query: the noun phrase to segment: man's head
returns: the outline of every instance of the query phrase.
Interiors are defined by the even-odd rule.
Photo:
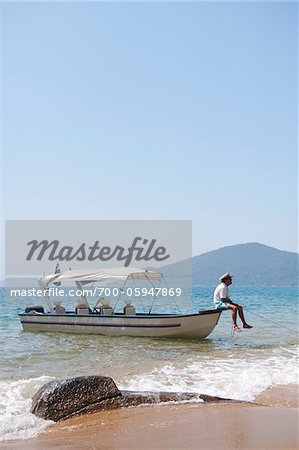
[[[221,282],[224,282],[228,287],[231,283],[232,285],[232,277],[229,272],[227,272],[224,274],[219,278]]]

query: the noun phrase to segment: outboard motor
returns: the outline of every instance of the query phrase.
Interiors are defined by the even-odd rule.
[[[44,307],[42,306],[29,306],[31,307],[26,307],[25,312],[26,313],[34,312],[39,313],[44,313]]]

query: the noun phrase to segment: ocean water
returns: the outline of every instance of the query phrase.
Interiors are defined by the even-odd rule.
[[[30,414],[31,397],[45,383],[55,379],[94,374],[112,376],[120,389],[151,391],[181,391],[196,392],[236,399],[254,401],[255,397],[271,386],[298,383],[298,290],[294,288],[242,288],[230,287],[231,298],[243,305],[247,321],[255,328],[232,334],[231,312],[224,312],[217,327],[209,337],[203,340],[158,339],[122,337],[109,337],[93,335],[73,335],[54,333],[23,333],[17,314],[33,302],[25,298],[8,300],[5,289],[1,290],[0,315],[0,440],[23,439],[35,436],[51,424]],[[192,311],[213,308],[213,288],[194,287]]]

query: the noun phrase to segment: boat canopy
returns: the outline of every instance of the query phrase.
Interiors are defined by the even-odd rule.
[[[83,284],[97,282],[125,282],[128,280],[138,280],[161,281],[162,277],[162,273],[153,272],[138,268],[126,267],[119,267],[115,268],[111,268],[94,270],[74,270],[70,269],[66,271],[47,276],[40,279],[41,284],[45,287],[47,287],[52,283],[56,283],[69,281],[78,282]]]

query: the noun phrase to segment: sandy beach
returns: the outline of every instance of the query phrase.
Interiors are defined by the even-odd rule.
[[[45,432],[33,439],[2,442],[1,448],[6,449],[26,450],[61,449],[156,449],[214,449],[238,449],[242,450],[257,449],[265,450],[269,449],[294,450],[298,448],[298,386],[288,386],[269,389],[258,398],[256,404],[177,404],[131,408],[102,412],[79,417],[55,424]]]

